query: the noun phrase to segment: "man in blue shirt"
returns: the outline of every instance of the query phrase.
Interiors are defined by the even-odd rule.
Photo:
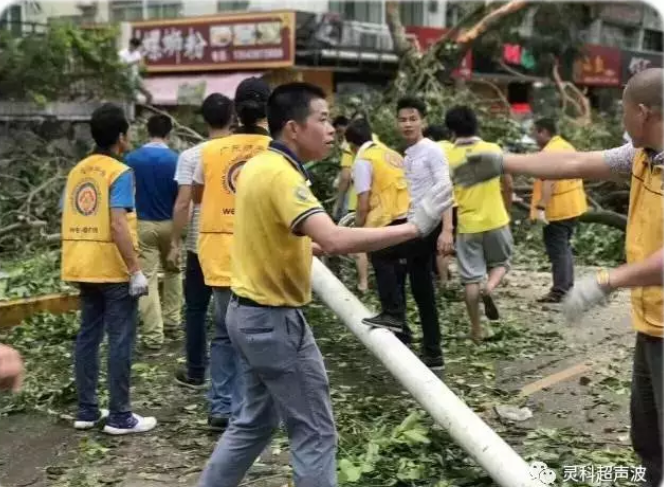
[[[175,331],[179,325],[182,302],[182,286],[179,272],[166,265],[166,260],[170,247],[172,228],[173,208],[179,187],[174,181],[178,155],[166,145],[167,138],[172,129],[171,119],[164,115],[154,115],[148,121],[149,142],[126,156],[125,163],[133,169],[136,186],[136,206],[138,219],[139,255],[141,266],[150,283],[149,294],[139,300],[139,311],[142,324],[141,342],[146,348],[158,350],[162,347],[164,340],[164,332]],[[163,309],[160,302],[157,275],[160,263],[164,272],[163,295]]]

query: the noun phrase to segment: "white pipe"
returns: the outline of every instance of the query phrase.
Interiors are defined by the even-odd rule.
[[[502,487],[542,487],[546,485],[531,477],[528,464],[486,424],[402,343],[388,330],[368,327],[360,322],[371,313],[318,259],[314,257],[312,277],[313,290],[326,304],[403,385],[438,424],[447,430],[455,441]]]

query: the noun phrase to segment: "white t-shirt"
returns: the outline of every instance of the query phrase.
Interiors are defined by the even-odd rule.
[[[137,77],[139,74],[139,66],[142,59],[142,53],[138,50],[130,51],[127,47],[119,52],[119,56],[123,63],[131,66],[131,74]]]
[[[177,167],[174,179],[180,185],[192,185],[194,181],[194,174],[197,166],[201,165],[200,162],[202,154],[202,148],[205,141],[195,146],[182,152],[178,159]],[[200,205],[194,205],[187,234],[186,245],[186,249],[191,252],[197,253],[197,245],[199,225],[200,209]]]

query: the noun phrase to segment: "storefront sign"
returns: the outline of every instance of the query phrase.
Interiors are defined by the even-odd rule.
[[[419,51],[423,52],[427,50],[437,42],[449,29],[426,27],[407,26],[405,28],[410,40]],[[453,72],[453,76],[468,80],[472,75],[472,51],[468,50],[459,67]]]
[[[145,63],[149,72],[230,70],[243,69],[263,69],[290,66],[294,65],[295,13],[284,11],[246,14],[230,14],[222,16],[137,22],[132,23],[132,36],[141,39]]]
[[[609,47],[596,45],[585,45],[579,59],[575,64],[574,71],[574,82],[581,85],[596,86],[620,86],[621,82],[621,51],[617,49]]]
[[[642,5],[637,2],[631,2],[629,3],[607,3],[600,7],[600,18],[612,22],[625,25],[638,25],[642,22],[644,10]]]
[[[663,67],[663,55],[661,54],[648,53],[637,51],[631,51],[624,50],[621,55],[622,59],[622,83],[626,83],[632,76],[645,69],[659,67]]]

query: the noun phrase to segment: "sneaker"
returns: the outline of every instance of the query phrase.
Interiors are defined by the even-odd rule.
[[[189,377],[185,369],[181,369],[176,372],[175,376],[175,380],[179,385],[195,390],[204,390],[206,387],[206,383],[205,379],[201,378],[193,378]]]
[[[538,303],[559,303],[562,301],[563,297],[561,294],[552,292],[550,292],[538,299],[537,300]]]
[[[482,300],[484,304],[485,312],[486,317],[491,321],[495,321],[499,319],[499,313],[497,308],[493,300],[491,295],[487,293],[482,293]]]
[[[374,317],[364,318],[361,323],[374,327],[384,328],[394,332],[402,332],[404,325],[403,321],[393,316],[386,313],[380,313]]]
[[[122,435],[147,432],[155,428],[157,424],[156,418],[152,417],[143,417],[134,413],[122,424],[113,424],[107,423],[103,430],[106,433],[112,435]]]
[[[99,413],[100,413],[99,417],[95,421],[81,420],[79,419],[74,421],[74,428],[78,430],[88,430],[93,428],[97,425],[102,421],[108,418],[109,414],[109,409],[100,409]]]
[[[422,357],[422,361],[430,370],[434,371],[443,370],[444,364],[442,356],[433,357],[427,356]]]
[[[216,432],[224,431],[228,426],[229,422],[229,418],[226,416],[209,415],[208,418],[208,426],[211,431],[218,431]]]

